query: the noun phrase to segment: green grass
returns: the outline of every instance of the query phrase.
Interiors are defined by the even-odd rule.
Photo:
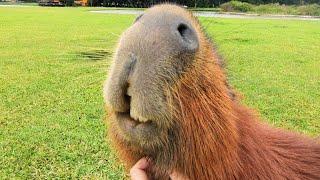
[[[214,37],[219,47],[221,53],[226,59],[231,82],[234,87],[245,97],[244,102],[250,106],[259,110],[263,119],[267,120],[276,126],[302,132],[311,135],[319,135],[320,131],[320,60],[320,41],[319,22],[315,21],[263,20],[208,20],[203,19],[204,26],[206,26],[210,36]]]
[[[106,129],[103,123],[104,113],[103,109],[102,86],[120,33],[133,22],[134,16],[98,14],[87,12],[88,8],[52,8],[34,7],[0,8],[0,24],[1,30],[0,43],[0,179],[12,178],[35,179],[58,178],[120,179],[125,177],[123,169],[106,141]],[[200,19],[210,36],[214,37],[221,53],[227,60],[231,83],[245,96],[244,102],[260,111],[263,119],[277,126],[314,136],[320,134],[320,63],[319,59],[320,49],[320,25],[318,21],[218,19]]]

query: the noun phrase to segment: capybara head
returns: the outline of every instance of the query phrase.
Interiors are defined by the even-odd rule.
[[[228,132],[228,136],[232,135],[228,129],[234,126],[223,118],[231,116],[228,103],[229,95],[221,64],[216,57],[210,42],[203,33],[197,19],[189,11],[174,5],[165,4],[153,7],[137,18],[130,28],[125,31],[121,37],[105,87],[104,94],[108,111],[111,116],[108,120],[111,124],[111,132],[121,146],[144,156],[153,156],[157,162],[163,161],[167,164],[173,163],[179,148],[200,148],[193,144],[184,144],[191,142],[195,143],[205,141],[209,137],[207,133],[222,130]],[[208,122],[219,118],[219,122]],[[221,134],[216,134],[216,139],[220,138]],[[207,143],[215,141],[211,138]]]
[[[167,134],[174,122],[171,112],[171,105],[168,101],[168,94],[173,85],[178,81],[180,77],[192,63],[195,55],[198,52],[200,35],[197,31],[198,22],[186,11],[179,7],[168,5],[154,7],[146,11],[143,15],[139,16],[131,27],[124,32],[121,38],[105,88],[105,97],[110,109],[114,114],[119,127],[120,132],[126,140],[142,146],[157,145],[161,140],[162,136]]]

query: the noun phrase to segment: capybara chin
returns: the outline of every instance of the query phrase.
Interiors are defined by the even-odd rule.
[[[297,134],[274,128],[260,122],[253,112],[241,104],[228,84],[220,58],[210,42],[203,33],[198,21],[191,13],[180,7],[168,4],[151,7],[141,16],[125,31],[121,37],[104,91],[108,114],[109,133],[123,163],[129,168],[142,157],[149,157],[154,165],[148,171],[150,177],[157,179],[168,179],[170,173],[175,172],[191,180],[202,179],[212,180],[217,179],[276,179],[320,179],[320,145],[318,141]]]

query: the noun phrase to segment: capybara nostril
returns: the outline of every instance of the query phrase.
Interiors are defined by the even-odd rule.
[[[182,41],[181,40],[181,45],[188,51],[194,52],[198,49],[199,45],[198,39],[196,34],[195,30],[186,24],[184,23],[180,23],[177,28],[177,30]]]

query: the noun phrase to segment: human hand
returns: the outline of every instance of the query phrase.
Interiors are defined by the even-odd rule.
[[[145,158],[141,158],[131,169],[130,172],[131,180],[148,180],[148,178],[147,174],[145,170],[150,166],[150,162]]]
[[[147,177],[146,169],[151,165],[150,160],[149,162],[146,158],[142,158],[131,168],[130,172],[131,180],[148,180],[148,175]],[[170,175],[170,179],[173,180],[184,180],[187,178],[184,178],[179,174],[175,172],[174,172]]]

